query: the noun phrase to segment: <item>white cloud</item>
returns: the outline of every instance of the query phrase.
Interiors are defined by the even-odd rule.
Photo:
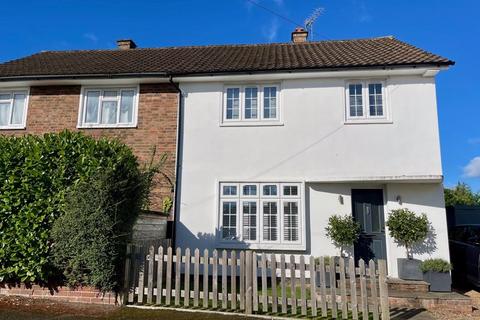
[[[95,34],[91,33],[85,33],[84,32],[83,37],[91,41],[96,43],[97,41],[98,43],[98,38]]]
[[[463,173],[465,177],[469,177],[471,178],[476,177],[480,177],[480,156],[478,156],[469,161],[471,162],[469,162],[463,169]]]
[[[354,0],[354,4],[358,6],[358,13],[357,20],[362,23],[366,23],[371,21],[372,20],[372,16],[369,11],[364,1],[356,2],[358,1]]]
[[[262,33],[265,38],[266,38],[268,42],[272,42],[276,39],[279,27],[279,23],[277,18],[273,18],[268,26],[264,26],[262,29]]]

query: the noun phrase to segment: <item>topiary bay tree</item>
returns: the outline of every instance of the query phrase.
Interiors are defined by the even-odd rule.
[[[399,278],[407,280],[422,280],[423,276],[420,269],[420,265],[421,261],[413,259],[413,255],[412,248],[426,239],[429,232],[429,222],[427,217],[424,213],[419,215],[408,209],[404,208],[391,211],[386,222],[390,235],[394,238],[397,243],[406,249],[406,259],[398,259]]]
[[[360,234],[360,226],[350,215],[346,216],[334,215],[329,218],[328,225],[325,229],[327,237],[329,237],[332,241],[335,246],[340,249],[340,255],[344,258],[344,251],[346,247],[353,246],[358,239]]]

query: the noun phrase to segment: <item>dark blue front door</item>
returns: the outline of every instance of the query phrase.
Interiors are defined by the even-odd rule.
[[[386,248],[385,231],[383,194],[383,190],[379,189],[352,189],[352,211],[354,219],[361,225],[361,234],[359,240],[354,247],[355,260],[357,261],[361,258],[367,262],[371,259],[386,259]]]

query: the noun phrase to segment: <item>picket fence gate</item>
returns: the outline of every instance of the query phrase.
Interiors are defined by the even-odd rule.
[[[141,305],[145,304],[187,308],[189,307],[254,314],[265,314],[282,316],[297,315],[317,317],[364,319],[389,319],[389,308],[385,260],[369,261],[367,265],[363,260],[359,260],[357,268],[352,258],[329,257],[329,259],[300,256],[271,253],[256,253],[252,251],[213,251],[211,255],[206,248],[201,256],[199,249],[194,250],[177,248],[175,253],[171,247],[165,248],[161,246],[156,249],[152,246],[148,248],[128,244],[125,268],[123,303]]]

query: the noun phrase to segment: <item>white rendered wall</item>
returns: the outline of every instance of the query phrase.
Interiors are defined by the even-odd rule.
[[[220,125],[222,93],[225,83],[180,83],[184,94],[184,113],[180,181],[180,209],[177,218],[177,245],[185,247],[214,248],[217,223],[217,181],[282,181],[315,182],[337,180],[372,180],[392,177],[441,176],[441,168],[434,79],[417,76],[397,76],[386,79],[388,99],[392,123],[376,124],[344,124],[345,96],[345,79],[314,79],[286,80],[282,82],[280,107],[283,125],[279,126],[228,127]],[[334,253],[328,242],[323,239],[324,226],[317,227],[311,220],[307,233],[311,230],[316,248],[324,248],[324,254]],[[329,218],[322,214],[320,220]],[[331,196],[338,200],[338,193]],[[438,237],[446,237],[445,233]]]
[[[443,196],[443,186],[439,183],[410,183],[376,184],[316,183],[307,185],[306,191],[309,204],[307,211],[307,218],[310,222],[311,236],[310,243],[307,237],[307,253],[317,256],[324,255],[338,255],[340,251],[332,245],[330,240],[325,235],[325,228],[331,215],[335,214],[352,215],[351,196],[351,189],[362,188],[384,189],[384,212],[386,221],[390,211],[399,208],[407,208],[417,213],[425,213],[431,223],[432,231],[425,244],[416,247],[414,257],[422,260],[431,257],[449,260],[449,253],[445,210]],[[397,258],[405,258],[405,249],[398,246],[390,237],[387,228],[386,231],[387,255],[389,276],[397,277]],[[402,202],[401,206],[396,200],[397,196],[401,196]],[[343,197],[343,205],[339,200],[339,194]]]

